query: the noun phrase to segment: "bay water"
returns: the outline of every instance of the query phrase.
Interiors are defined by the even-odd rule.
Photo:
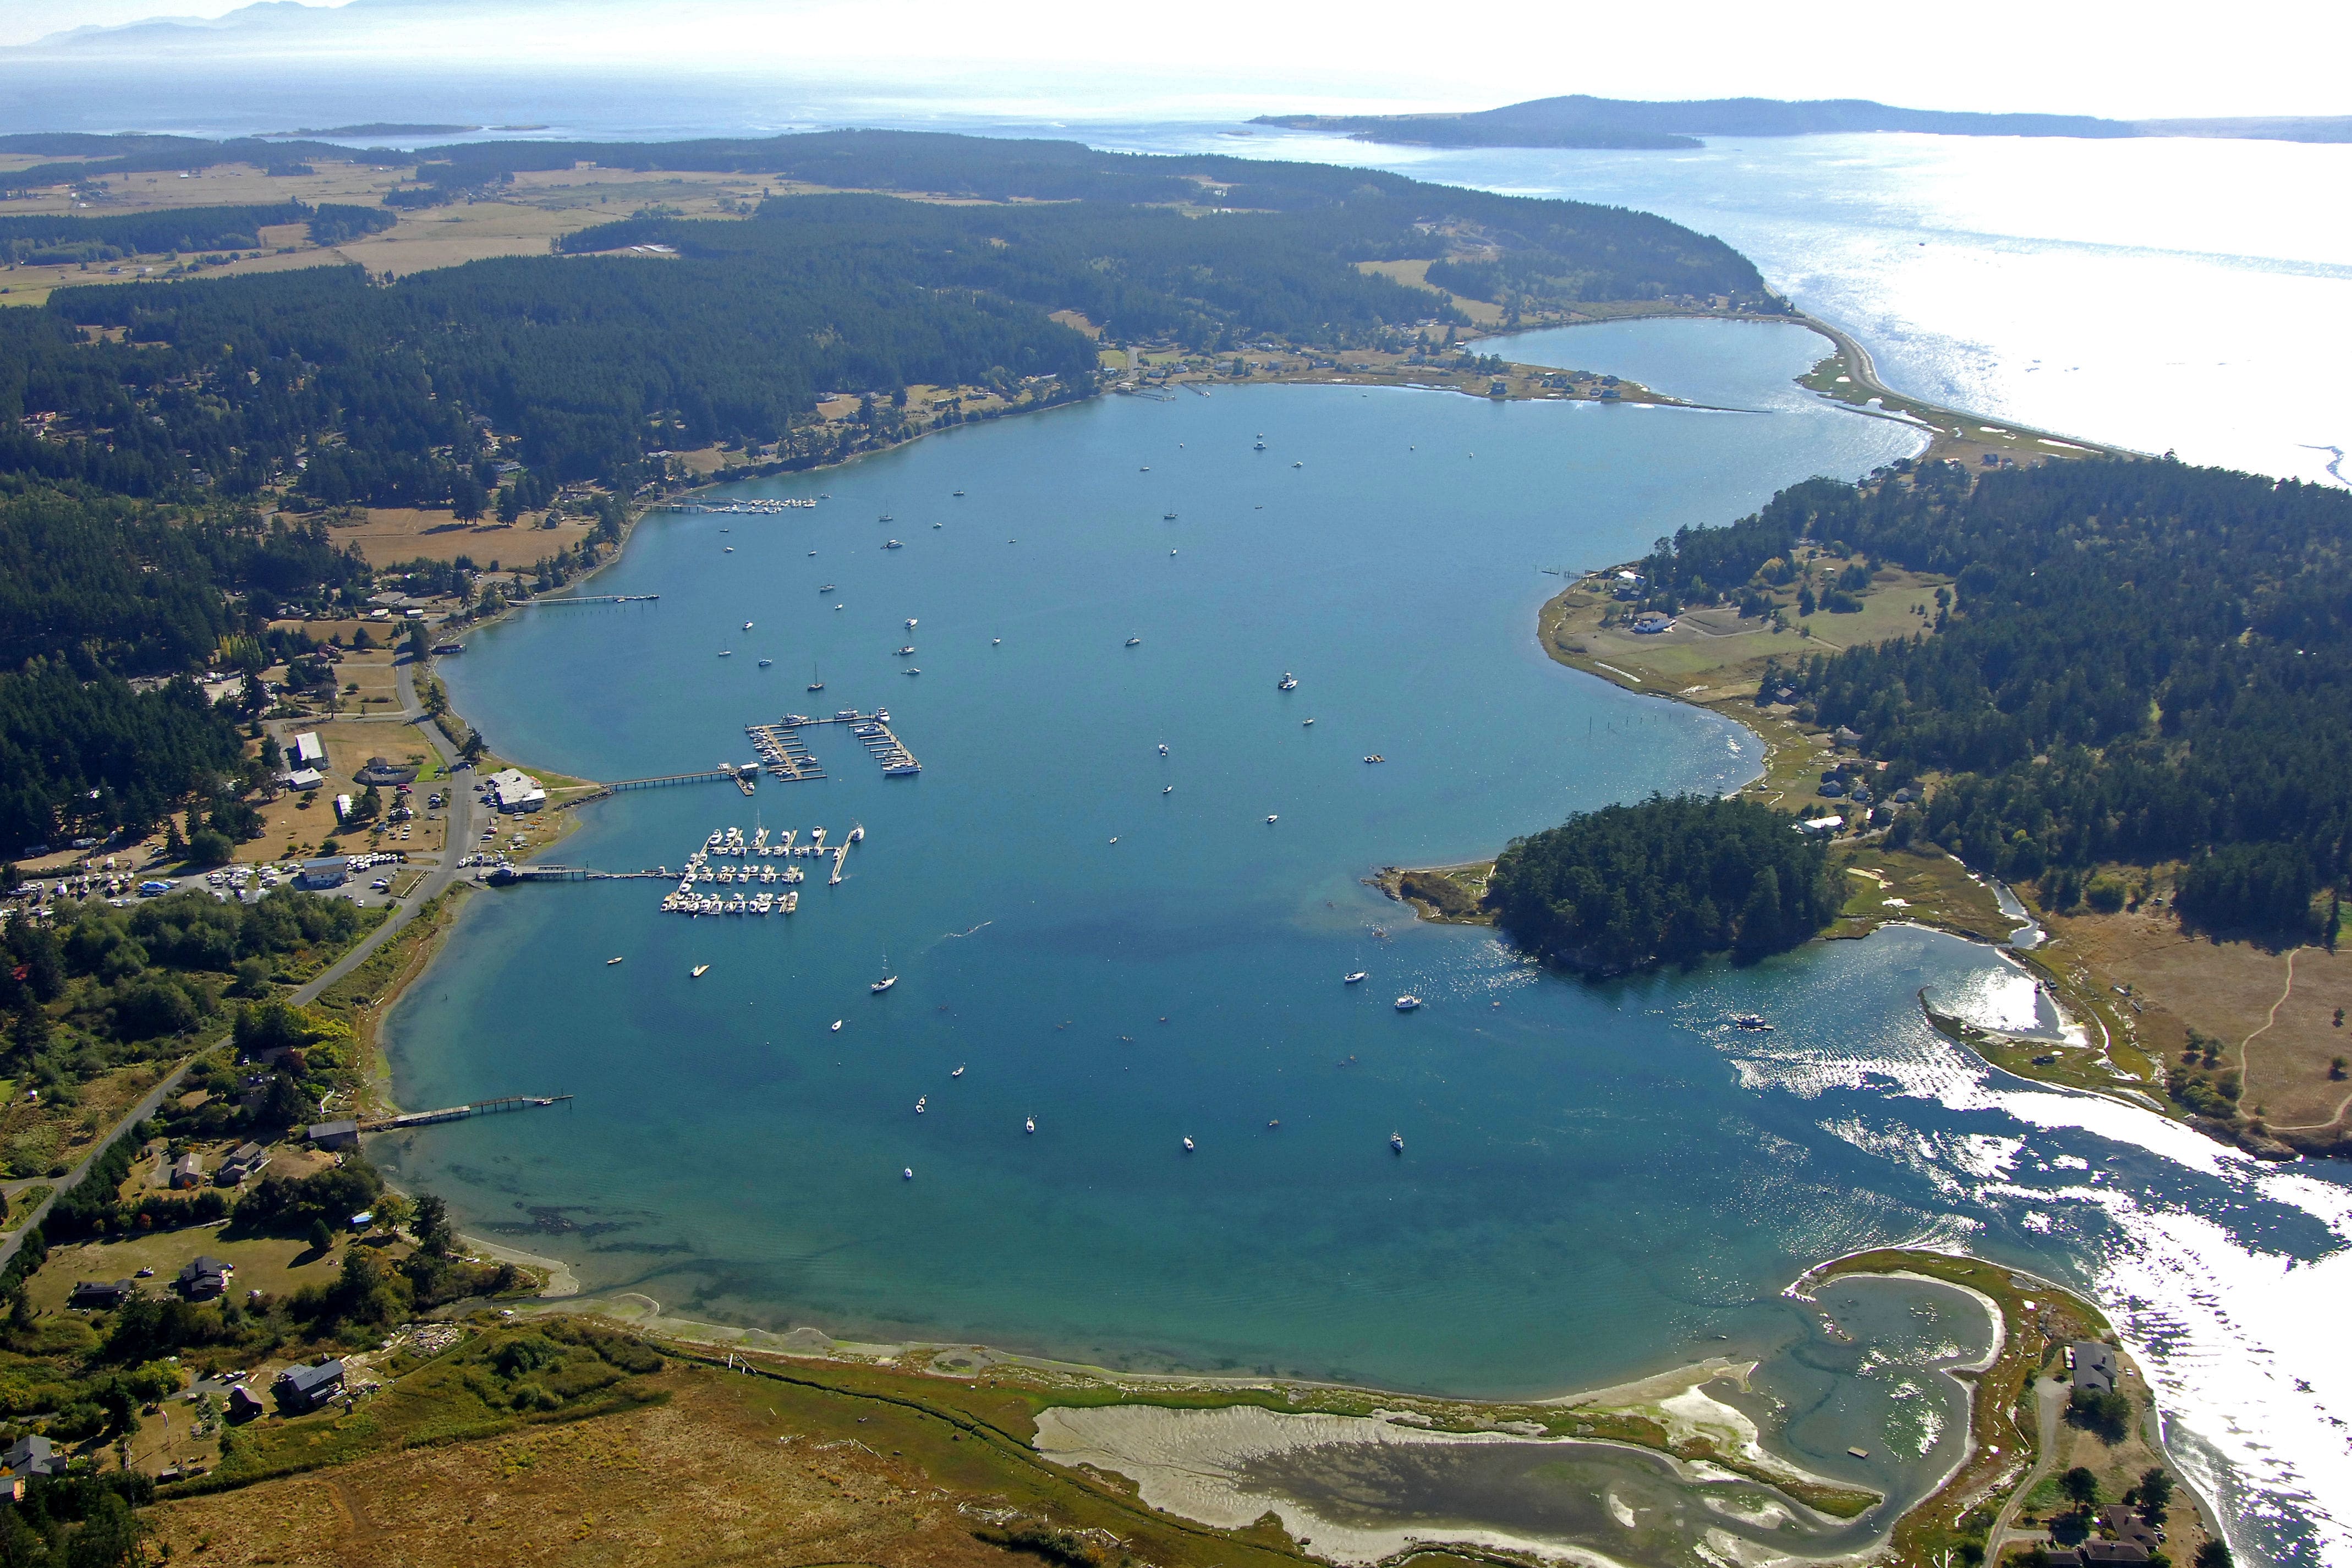
[[[824,782],[635,791],[590,807],[562,858],[609,869],[679,864],[716,827],[866,828],[838,888],[814,878],[794,917],[691,920],[658,912],[659,881],[529,886],[476,896],[448,951],[387,1022],[404,1104],[570,1091],[565,1109],[445,1126],[373,1147],[407,1183],[440,1191],[474,1232],[565,1259],[592,1291],[636,1290],[688,1317],[1005,1346],[1133,1368],[1262,1370],[1475,1394],[1552,1394],[1716,1353],[1787,1359],[1819,1330],[1781,1289],[1820,1258],[1894,1242],[1959,1247],[2077,1284],[2108,1305],[2157,1379],[2172,1448],[2258,1556],[2315,1563],[2342,1552],[2344,1377],[2320,1356],[2352,1226],[2352,1185],[2332,1170],[2267,1171],[2146,1111],[2008,1079],[1925,1026],[1916,992],[1994,1021],[2033,1017],[2032,985],[1985,948],[1910,927],[1770,960],[1590,985],[1539,972],[1481,929],[1420,925],[1363,882],[1378,866],[1466,859],[1580,808],[1664,789],[1730,789],[1756,771],[1757,741],[1729,722],[1561,668],[1534,644],[1534,610],[1569,572],[1623,560],[1677,526],[1729,521],[1809,474],[1854,475],[1913,448],[1912,431],[1819,405],[1788,384],[1820,352],[1812,333],[1764,322],[1649,321],[1529,335],[1522,357],[1622,373],[1735,413],[1489,401],[1415,390],[1276,386],[1095,403],[952,432],[830,472],[754,483],[736,493],[823,499],[782,516],[657,515],[590,592],[660,594],[656,604],[527,609],[444,664],[457,706],[511,755],[594,778],[651,776],[750,758],[741,727],[785,713],[885,706],[924,773],[888,780],[837,726],[811,730]],[[1815,1468],[1902,1492],[1936,1457],[1899,1402],[1864,1388],[1834,1421],[1780,1426],[1772,1440]],[[1776,1022],[1769,1037],[1727,1027],[1750,1009]]]

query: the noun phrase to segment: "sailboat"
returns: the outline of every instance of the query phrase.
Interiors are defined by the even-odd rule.
[[[870,984],[869,990],[872,994],[878,994],[886,992],[897,984],[898,977],[889,972],[889,965],[886,955],[884,963],[885,974],[883,978]]]
[[[806,686],[806,690],[813,692],[823,690],[825,687],[818,671],[818,666],[813,661],[812,673],[812,681]]]

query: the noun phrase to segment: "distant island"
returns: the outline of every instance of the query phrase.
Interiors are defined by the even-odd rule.
[[[2078,115],[1909,110],[1864,100],[1785,100],[1751,98],[1655,102],[1603,99],[1578,94],[1542,99],[1474,112],[1378,116],[1266,115],[1250,123],[1338,133],[1373,142],[1454,147],[1547,147],[1588,149],[1672,150],[1699,148],[1704,137],[1770,136],[1897,132],[1946,135],[2121,139],[2146,136],[2180,136],[2334,142],[2352,140],[2352,117],[2119,121]]]
[[[266,139],[294,137],[341,137],[463,134],[487,129],[481,125],[387,122],[368,122],[328,128],[303,128],[292,132],[263,133]],[[500,129],[524,129],[520,127],[501,127]]]

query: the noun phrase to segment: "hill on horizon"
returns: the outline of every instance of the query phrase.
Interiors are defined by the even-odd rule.
[[[1435,146],[1668,150],[1699,148],[1705,137],[1769,136],[1896,132],[1948,135],[2120,139],[2156,135],[2320,142],[2352,142],[2352,116],[2122,121],[2079,115],[1911,110],[1864,100],[1785,100],[1758,98],[1657,101],[1623,100],[1573,94],[1455,114],[1364,115],[1265,115],[1251,123],[1335,132],[1365,142]]]

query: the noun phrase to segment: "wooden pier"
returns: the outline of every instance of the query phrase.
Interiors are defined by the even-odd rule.
[[[643,778],[608,783],[602,786],[609,792],[725,780],[732,781],[738,779],[739,770],[730,765],[720,768],[700,772]]]
[[[484,879],[492,885],[504,886],[526,882],[588,881],[612,879],[673,879],[666,869],[646,869],[635,871],[604,871],[587,868],[553,864],[533,864],[497,868]]]
[[[574,1097],[567,1094],[551,1096],[509,1096],[437,1110],[358,1120],[358,1131],[370,1132],[413,1128],[465,1119],[473,1116],[549,1107],[570,1100]]]
[[[543,596],[530,599],[525,603],[543,605],[619,604],[656,601],[660,596],[656,594],[639,595]]]

